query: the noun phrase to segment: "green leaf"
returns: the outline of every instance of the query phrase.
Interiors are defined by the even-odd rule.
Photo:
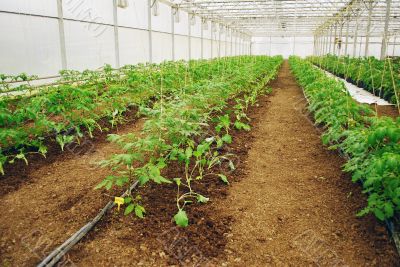
[[[199,194],[197,196],[197,201],[200,203],[205,203],[209,201],[209,198],[207,198]]]
[[[185,151],[186,158],[189,159],[191,158],[193,153],[193,149],[191,147],[187,147]]]
[[[174,217],[175,222],[178,226],[183,227],[184,227],[188,226],[188,222],[189,222],[187,215],[185,211],[180,209],[176,215]]]
[[[246,131],[250,131],[251,129],[251,127],[249,125],[239,121],[236,121],[234,124],[235,128],[237,128],[239,130],[244,129]]]
[[[181,178],[174,178],[173,180],[175,181],[178,187],[181,185]]]
[[[374,211],[375,216],[380,220],[383,221],[385,218],[385,216],[382,210],[377,208],[375,208]]]
[[[145,210],[143,206],[137,204],[136,206],[135,204],[135,212],[136,216],[143,219],[144,217]]]
[[[130,204],[125,208],[124,215],[128,215],[129,214],[134,210],[135,206],[132,202],[131,204]]]
[[[234,164],[230,159],[229,162],[229,166],[232,171],[236,169],[235,168]]]
[[[104,180],[97,185],[96,185],[94,189],[99,189],[106,186],[109,181],[108,179],[104,179]]]
[[[222,139],[224,142],[229,144],[232,143],[232,139],[231,135],[227,134],[225,134],[222,138]]]
[[[227,184],[229,184],[229,182],[226,176],[222,174],[218,174],[218,175],[223,182]]]
[[[392,204],[387,202],[387,203],[384,204],[384,210],[387,218],[389,218],[393,216],[394,212]]]

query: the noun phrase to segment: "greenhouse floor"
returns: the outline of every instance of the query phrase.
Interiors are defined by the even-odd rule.
[[[229,149],[239,156],[236,161],[237,170],[230,176],[231,186],[225,187],[213,180],[206,183],[208,196],[212,199],[209,204],[190,207],[189,211],[191,223],[186,229],[174,228],[171,217],[176,207],[170,195],[175,193],[171,189],[148,186],[142,196],[153,201],[152,207],[146,208],[148,213],[146,219],[142,220],[125,217],[115,209],[80,243],[76,245],[65,260],[77,266],[164,266],[168,265],[231,266],[344,266],[397,266],[398,256],[385,228],[372,216],[358,218],[354,215],[363,207],[366,201],[360,186],[351,182],[351,178],[340,170],[345,161],[334,151],[328,151],[321,143],[320,130],[314,127],[312,119],[306,111],[306,101],[285,60],[277,79],[271,84],[273,94],[259,99],[259,106],[251,108],[252,131],[232,133],[234,142]],[[98,134],[94,141],[83,146],[82,153],[51,153],[46,161],[34,161],[27,167],[17,162],[11,174],[0,181],[0,194],[4,209],[0,221],[0,246],[1,263],[16,266],[35,264],[97,214],[115,192],[105,195],[92,189],[108,173],[93,163],[119,151],[113,145],[105,141],[105,134]],[[141,128],[144,118],[118,128],[117,133],[136,132]],[[175,174],[172,168],[168,174]]]

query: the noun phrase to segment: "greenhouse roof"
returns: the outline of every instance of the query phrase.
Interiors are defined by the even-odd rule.
[[[386,0],[322,0],[318,1],[306,0],[192,0],[164,0],[161,2],[167,2],[171,5],[182,9],[210,20],[224,24],[231,28],[236,29],[253,36],[285,36],[283,35],[298,36],[310,35],[317,33],[333,24],[343,25],[343,21],[350,21],[349,26],[351,31],[355,29],[358,19],[358,24],[359,34],[366,34],[369,17],[371,22],[371,36],[381,36],[384,29],[386,14]],[[390,34],[398,34],[400,30],[400,0],[391,0],[391,4],[389,30]],[[371,7],[372,12],[368,12]]]

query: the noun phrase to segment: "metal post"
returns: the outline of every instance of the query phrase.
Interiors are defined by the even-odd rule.
[[[204,59],[204,22],[202,18],[201,21],[201,59]]]
[[[242,55],[243,51],[242,52],[243,44],[242,34],[240,32],[239,37],[239,55]]]
[[[236,54],[237,50],[237,46],[236,43],[237,39],[236,32],[234,32],[235,35],[233,45],[234,45],[234,49],[233,54],[234,56],[238,55]]]
[[[218,31],[218,58],[221,58],[221,24],[219,24]]]
[[[269,56],[271,56],[272,50],[272,36],[270,36],[269,47]]]
[[[152,16],[151,12],[152,4],[152,0],[148,0],[148,33],[149,51],[149,62],[152,63],[153,61],[153,56],[152,49],[153,51],[152,40]]]
[[[118,19],[117,0],[114,0],[113,3],[113,16],[114,32],[114,36],[115,52],[115,56],[116,68],[120,68],[120,64],[119,47],[119,38],[118,23]]]
[[[330,39],[329,28],[326,29],[325,42],[324,55],[327,55],[329,52],[329,45],[330,41],[329,43]]]
[[[313,56],[316,56],[316,49],[317,43],[316,36],[314,33],[313,40]],[[293,48],[293,52],[294,54],[294,50]]]
[[[225,57],[229,56],[227,54],[227,32],[228,30],[225,26],[225,45],[224,43],[225,51],[224,50]]]
[[[356,27],[354,35],[353,52],[353,57],[356,57],[357,40],[358,37],[359,23],[360,12],[358,12],[356,22]]]
[[[343,27],[343,22],[341,21],[339,33],[338,44],[337,43],[338,47],[338,55],[339,57],[343,54],[341,53],[342,51],[342,47],[343,43],[342,43]]]
[[[345,45],[345,50],[344,55],[347,56],[348,48],[349,31],[350,20],[348,16],[347,18],[346,32]]]
[[[234,30],[230,29],[230,56],[233,56],[233,31]]]
[[[58,19],[59,33],[60,48],[61,60],[61,66],[63,70],[67,69],[66,47],[65,42],[65,33],[64,26],[63,13],[62,0],[57,0]]]
[[[323,43],[323,38],[322,33],[321,33],[318,38],[318,56],[321,56],[322,55]]]
[[[211,60],[213,57],[213,33],[214,35],[213,28],[213,22],[211,22],[211,28],[210,26],[211,30]]]
[[[396,40],[397,36],[394,36],[393,45],[392,52],[392,56],[395,56],[395,54]]]
[[[174,9],[175,8],[171,7],[171,35],[172,51],[172,60],[175,61],[175,28],[174,13]]]
[[[191,15],[192,14],[188,13],[188,60],[191,60]]]
[[[333,42],[332,40],[333,36],[333,25],[331,25],[330,28],[331,28],[329,40],[329,47],[328,54],[330,54],[332,50],[332,46]]]
[[[387,45],[388,34],[388,30],[390,18],[391,0],[386,0],[386,13],[384,30],[381,47],[381,54],[380,56],[381,60],[385,59],[386,55]]]
[[[372,4],[373,4],[373,0],[369,0],[368,11],[367,32],[366,30],[365,50],[364,56],[367,57],[368,57],[369,51],[369,43],[371,27],[372,9],[373,9]]]
[[[336,55],[336,48],[337,32],[337,22],[336,22],[334,27],[334,31],[333,46],[333,54]]]
[[[317,43],[317,56],[321,56],[322,48],[322,42],[323,40],[321,32],[318,36]]]

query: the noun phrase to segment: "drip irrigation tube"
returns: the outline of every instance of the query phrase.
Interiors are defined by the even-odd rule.
[[[392,220],[386,220],[384,221],[387,229],[395,244],[397,252],[400,256],[400,218],[395,214]],[[340,156],[348,161],[349,160],[351,159],[349,155],[346,153],[340,148],[337,149],[337,150]],[[304,91],[304,89],[300,86],[301,89],[304,97],[306,100],[308,104],[309,107],[310,103],[310,102]],[[314,122],[314,127],[318,128],[318,127]]]
[[[85,225],[51,253],[36,266],[39,267],[51,267],[57,264],[58,261],[76,244],[92,229],[109,210],[115,206],[115,204],[113,201],[109,201],[105,206],[90,222]],[[125,191],[121,197],[125,197],[130,194],[133,189],[136,188],[140,181],[136,181],[131,185],[129,189]]]

